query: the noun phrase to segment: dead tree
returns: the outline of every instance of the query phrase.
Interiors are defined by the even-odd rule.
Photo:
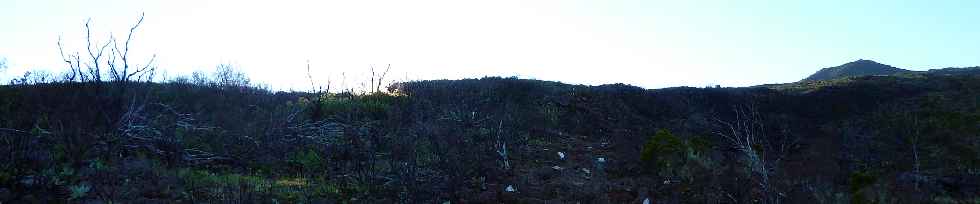
[[[922,176],[921,167],[921,162],[920,157],[922,134],[921,122],[918,116],[907,109],[902,109],[898,114],[901,122],[905,124],[896,129],[900,130],[899,134],[901,134],[900,138],[904,138],[909,146],[911,151],[913,172],[916,176]],[[920,186],[920,180],[916,179],[914,183],[915,190],[919,190]]]
[[[377,73],[374,71],[376,66],[372,65],[371,66],[371,77],[370,88],[369,92],[380,92],[380,87],[382,86],[383,80],[386,75],[389,71],[391,67],[389,63],[386,68],[383,72]],[[377,79],[377,83],[375,83],[375,79],[376,75],[378,77]]]
[[[140,14],[138,21],[130,28],[126,39],[121,49],[116,39],[112,36],[113,51],[114,55],[111,55],[109,65],[109,73],[113,80],[126,82],[135,77],[137,81],[144,80],[150,81],[155,73],[156,66],[152,66],[156,57],[155,53],[148,61],[148,62],[141,67],[137,65],[133,65],[132,71],[129,57],[130,45],[134,34],[144,20],[144,14]],[[120,60],[122,64],[116,64],[116,59]]]
[[[745,161],[748,168],[756,179],[758,186],[763,194],[765,203],[780,203],[783,194],[773,187],[772,179],[778,172],[780,163],[798,143],[798,139],[789,134],[788,131],[779,131],[779,135],[768,135],[774,130],[767,126],[765,120],[753,104],[743,106],[733,106],[735,116],[733,120],[725,120],[714,117],[715,127],[712,133],[725,139]]]
[[[78,52],[71,54],[66,55],[64,51],[64,47],[62,42],[62,38],[59,36],[57,44],[59,51],[63,61],[68,65],[69,71],[64,77],[65,80],[70,81],[74,81],[77,79],[80,81],[86,81],[87,79],[85,75],[82,71],[81,66],[79,63],[81,61],[80,56]]]
[[[109,46],[111,41],[104,44],[100,46],[98,44],[98,49],[95,51],[93,51],[93,40],[91,36],[91,19],[87,19],[85,23],[86,37],[86,50],[88,54],[91,61],[86,65],[88,69],[89,75],[93,81],[97,82],[101,81],[101,71],[100,64],[102,63],[101,59],[104,55],[105,49]]]
[[[902,157],[909,157],[912,173],[917,176],[922,176],[922,156],[927,156],[931,154],[921,152],[928,149],[923,147],[925,138],[924,138],[928,120],[921,118],[920,114],[916,113],[914,107],[910,107],[909,104],[890,104],[885,106],[876,113],[878,118],[876,122],[881,125],[879,131],[882,136],[889,135],[893,135],[884,138],[895,138],[894,145],[900,146],[906,146],[909,155],[899,154]],[[914,183],[915,190],[919,190],[921,180],[916,179]],[[903,160],[907,158],[899,158]]]
[[[103,65],[108,66],[108,73],[111,81],[131,81],[135,76],[137,80],[151,80],[156,68],[154,64],[156,56],[155,54],[143,66],[132,65],[130,61],[129,50],[133,35],[143,21],[145,15],[141,14],[136,24],[131,27],[126,39],[121,48],[115,37],[110,34],[110,38],[107,42],[99,43],[93,38],[91,25],[92,23],[91,19],[86,20],[84,25],[85,33],[85,52],[87,55],[83,61],[81,54],[77,51],[73,53],[66,53],[62,39],[60,36],[57,42],[58,49],[62,59],[68,66],[69,72],[65,74],[64,79],[70,81],[92,81],[99,82],[103,81],[102,76],[104,69]]]
[[[323,93],[329,93],[330,91],[331,82],[329,78],[327,79],[327,83],[325,88],[325,90],[323,86],[316,86],[312,74],[310,62],[308,59],[306,63],[307,76],[311,86],[312,91],[319,95]]]
[[[509,160],[506,141],[502,138],[503,122],[504,121],[500,121],[498,127],[495,132],[495,143],[498,149],[496,151],[500,157],[501,162],[503,170],[510,170],[511,166]]]
[[[312,75],[310,64],[309,60],[307,60],[307,67],[306,65],[307,72],[307,76],[310,83],[313,94],[313,98],[312,102],[313,102],[311,113],[311,118],[315,121],[320,121],[323,117],[323,110],[322,105],[325,95],[323,94],[329,94],[331,82],[328,77],[327,84],[325,91],[322,86],[316,86]]]
[[[215,131],[217,127],[201,125],[191,114],[179,112],[170,106],[162,103],[146,104],[138,104],[134,102],[129,105],[125,113],[121,116],[117,131],[124,137],[124,147],[134,151],[144,151],[172,162],[193,165],[198,165],[216,162],[235,162],[234,157],[217,154],[186,146],[183,138],[176,135],[176,131],[187,132],[206,132]]]

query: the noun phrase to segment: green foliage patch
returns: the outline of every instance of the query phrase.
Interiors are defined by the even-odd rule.
[[[401,96],[378,92],[369,94],[363,95],[351,94],[347,93],[341,94],[334,94],[330,93],[319,96],[320,109],[316,110],[321,112],[320,114],[328,117],[346,114],[355,116],[362,116],[375,119],[382,119],[386,117],[388,112]]]
[[[704,138],[698,137],[694,137],[683,139],[674,135],[667,130],[661,129],[647,140],[641,150],[640,160],[646,168],[648,172],[661,174],[663,176],[681,176],[678,172],[683,172],[695,167],[687,165],[690,164],[695,164],[703,166],[708,165],[713,165],[713,161],[704,154],[710,150],[712,145],[710,141]]]
[[[851,173],[848,180],[849,192],[851,196],[851,203],[870,203],[869,199],[865,197],[863,193],[865,189],[873,185],[877,181],[878,177],[873,172],[867,171],[858,171]]]
[[[300,202],[310,202],[314,200],[333,200],[339,197],[340,189],[336,184],[328,182],[324,177],[269,177],[258,175],[231,173],[218,173],[206,170],[184,168],[175,172],[185,185],[187,193],[193,200],[222,200],[232,198],[232,200],[240,200],[249,196],[257,198],[293,203]]]
[[[325,160],[321,158],[320,154],[316,150],[312,149],[308,149],[304,151],[301,151],[293,155],[289,162],[300,167],[302,171],[308,173],[323,169],[325,166]]]
[[[642,150],[640,159],[650,167],[663,168],[670,168],[676,161],[671,160],[671,156],[683,153],[682,151],[686,149],[683,142],[677,137],[672,134],[667,130],[661,129],[645,143]]]

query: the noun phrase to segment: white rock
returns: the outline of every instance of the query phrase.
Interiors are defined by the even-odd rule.
[[[650,204],[651,203],[649,198],[645,198],[642,203],[645,204]]]
[[[553,166],[552,169],[557,170],[559,171],[563,169],[562,167],[558,166]]]
[[[606,161],[605,158],[601,157],[597,159],[598,162],[603,163]]]
[[[562,152],[561,152],[556,153],[558,154],[560,159],[563,160],[565,159],[565,154]]]
[[[513,192],[517,191],[515,189],[512,185],[508,185],[505,189],[506,192]]]

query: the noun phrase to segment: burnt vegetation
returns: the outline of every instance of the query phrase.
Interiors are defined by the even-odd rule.
[[[980,75],[958,70],[864,76],[742,88],[669,88],[652,90],[621,84],[589,86],[513,78],[488,77],[480,79],[415,81],[385,84],[384,73],[372,67],[369,89],[360,92],[317,87],[311,92],[274,91],[254,85],[245,74],[226,64],[213,71],[154,81],[152,57],[140,65],[131,65],[126,42],[91,43],[85,55],[63,54],[69,71],[61,75],[28,73],[0,87],[0,202],[162,202],[413,203],[644,203],[944,203],[977,202],[980,180]]]

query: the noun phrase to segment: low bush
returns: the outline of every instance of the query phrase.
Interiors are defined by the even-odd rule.
[[[655,135],[651,136],[643,146],[640,158],[646,168],[652,172],[660,172],[663,170],[669,170],[680,165],[683,160],[685,152],[688,148],[684,142],[679,138],[670,133],[668,130],[660,129]]]
[[[385,119],[389,110],[393,104],[397,102],[400,96],[378,92],[369,94],[359,95],[346,93],[336,94],[327,93],[320,96],[320,109],[314,111],[322,111],[319,113],[313,113],[322,115],[328,118],[333,117],[358,118],[364,117],[371,119]]]

